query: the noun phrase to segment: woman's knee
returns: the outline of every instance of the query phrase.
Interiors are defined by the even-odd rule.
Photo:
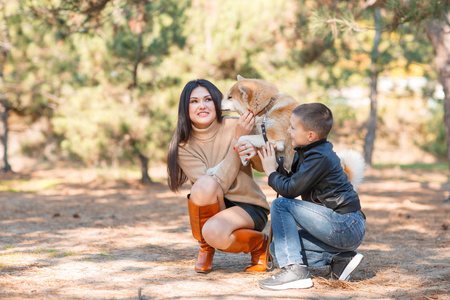
[[[206,242],[213,247],[217,249],[224,249],[228,247],[232,241],[231,238],[231,232],[227,230],[226,226],[217,226],[216,222],[210,219],[209,221],[205,223],[202,229],[202,234]]]
[[[191,193],[190,200],[199,205],[205,205],[213,203],[219,198],[223,198],[223,194],[220,185],[212,177],[208,176],[202,176],[194,183],[191,189]]]

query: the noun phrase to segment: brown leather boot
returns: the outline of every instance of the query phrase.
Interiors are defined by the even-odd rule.
[[[266,262],[266,254],[269,246],[268,241],[267,235],[261,232],[255,230],[247,229],[240,229],[233,232],[234,237],[235,235],[235,240],[227,249],[223,250],[225,252],[238,253],[242,252],[247,253],[251,252],[251,265],[247,266],[245,269],[246,272],[262,272],[267,269]]]
[[[188,208],[189,214],[192,233],[195,239],[199,240],[200,248],[197,261],[194,268],[196,272],[201,273],[209,273],[212,269],[212,263],[215,249],[208,244],[207,244],[202,235],[202,230],[203,226],[208,219],[219,212],[219,200],[215,203],[209,205],[203,206],[199,206],[194,203],[190,200],[188,195],[187,199],[188,201]]]

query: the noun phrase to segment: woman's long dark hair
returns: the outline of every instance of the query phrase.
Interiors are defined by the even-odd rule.
[[[208,81],[203,79],[199,79],[188,82],[185,86],[181,94],[178,110],[178,119],[176,128],[173,136],[170,142],[169,146],[167,163],[168,179],[168,185],[171,190],[177,192],[183,183],[187,181],[187,177],[181,169],[178,163],[178,148],[180,143],[187,142],[191,136],[192,124],[189,115],[189,106],[190,96],[193,90],[198,87],[203,87],[208,90],[214,102],[216,113],[216,117],[219,123],[222,121],[221,101],[223,96],[219,89],[215,85]]]

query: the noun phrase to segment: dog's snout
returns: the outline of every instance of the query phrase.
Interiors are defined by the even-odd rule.
[[[228,99],[222,99],[221,104],[221,110],[224,111],[228,111],[232,112],[237,110],[235,108],[233,102]]]

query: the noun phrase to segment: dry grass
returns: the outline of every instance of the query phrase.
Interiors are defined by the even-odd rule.
[[[1,176],[0,188],[0,299],[274,299],[447,299],[450,288],[450,203],[444,201],[450,190],[445,171],[404,171],[396,169],[368,170],[365,181],[360,188],[361,201],[367,217],[367,228],[365,240],[359,250],[366,257],[361,266],[354,272],[350,282],[341,282],[329,279],[326,268],[312,268],[314,287],[307,290],[266,291],[259,288],[256,282],[274,273],[247,274],[242,271],[249,259],[249,255],[217,252],[214,263],[214,271],[207,275],[196,274],[192,269],[198,247],[190,232],[185,200],[186,188],[180,195],[172,194],[164,183],[154,183],[146,187],[131,179],[109,179],[104,173],[100,176],[91,170],[57,169]],[[266,177],[258,178],[269,200],[276,196],[265,183]]]

